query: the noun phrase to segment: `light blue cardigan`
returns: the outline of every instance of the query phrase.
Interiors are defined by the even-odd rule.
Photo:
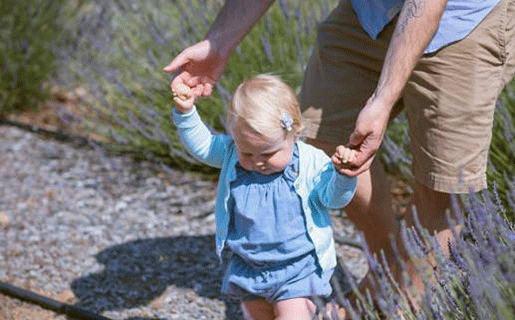
[[[295,189],[301,199],[305,215],[308,234],[314,245],[320,267],[325,271],[336,266],[336,257],[329,210],[343,207],[347,205],[354,194],[356,187],[356,178],[347,177],[336,172],[330,159],[323,151],[298,140],[299,160],[299,174],[294,183]],[[173,110],[172,118],[182,142],[190,154],[203,163],[221,169],[218,185],[217,196],[215,207],[216,233],[215,231],[217,253],[220,258],[227,237],[230,218],[228,210],[228,205],[230,194],[230,182],[235,180],[236,176],[235,166],[238,161],[238,153],[234,142],[231,136],[223,134],[213,134],[201,120],[194,106],[191,112],[183,114]]]

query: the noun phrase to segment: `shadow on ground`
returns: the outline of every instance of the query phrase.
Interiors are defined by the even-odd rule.
[[[215,253],[214,236],[179,236],[167,238],[143,239],[114,246],[100,252],[96,256],[97,261],[106,266],[102,272],[90,274],[74,281],[71,286],[74,293],[79,300],[77,306],[96,312],[134,308],[147,304],[162,295],[169,286],[173,286],[193,289],[198,296],[221,300],[226,304],[226,319],[242,319],[241,310],[237,301],[220,295],[222,268]]]

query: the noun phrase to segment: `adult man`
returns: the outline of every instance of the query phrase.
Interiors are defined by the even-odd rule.
[[[404,106],[408,114],[415,180],[413,202],[417,207],[422,224],[430,231],[437,231],[442,244],[449,238],[444,212],[449,206],[450,194],[468,192],[470,188],[480,190],[486,187],[486,162],[496,99],[502,88],[515,72],[515,0],[349,0],[342,0],[338,6],[319,27],[317,43],[306,71],[300,96],[308,141],[331,154],[337,144],[347,140],[356,153],[356,158],[343,173],[359,176],[356,196],[347,209],[349,216],[365,234],[368,245],[374,253],[383,248],[389,258],[388,234],[396,233],[397,223],[391,208],[389,190],[381,166],[372,161],[384,135],[389,119],[397,113],[398,107]],[[231,52],[272,4],[274,0],[228,0],[221,9],[204,40],[184,50],[163,70],[169,72],[182,70],[173,81],[183,82],[193,88],[198,96],[210,96],[213,85],[221,76]]]

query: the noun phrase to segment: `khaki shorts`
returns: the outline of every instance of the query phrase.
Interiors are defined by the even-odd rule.
[[[502,0],[471,34],[464,39],[441,49],[435,53],[424,55],[415,69],[394,112],[406,107],[410,128],[410,137],[413,156],[413,172],[417,181],[436,191],[451,193],[466,193],[471,187],[476,190],[486,189],[486,168],[495,104],[502,88],[515,74],[515,0]],[[300,98],[306,128],[305,135],[310,138],[340,144],[347,142],[360,109],[371,95],[375,88],[389,41],[395,26],[395,21],[387,25],[376,40],[370,39],[360,26],[348,0],[342,0],[337,8],[319,25],[317,42],[305,73]]]

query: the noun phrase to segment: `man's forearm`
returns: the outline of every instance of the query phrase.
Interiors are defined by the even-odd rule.
[[[380,78],[376,89],[373,96],[374,99],[380,99],[389,110],[384,110],[390,112],[395,103],[400,97],[403,89],[423,52],[432,38],[437,29],[447,2],[447,0],[406,0],[399,16],[397,24],[388,48]]]
[[[228,55],[240,42],[272,4],[275,0],[227,0],[216,17],[205,38],[212,41],[218,47],[217,49]]]

